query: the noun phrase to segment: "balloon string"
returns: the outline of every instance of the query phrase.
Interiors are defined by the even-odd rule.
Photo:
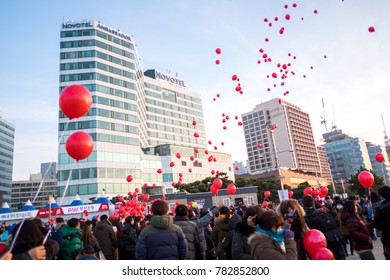
[[[69,175],[64,191],[62,196],[60,205],[64,204],[63,203],[64,198],[67,190],[68,188],[72,173],[73,169],[74,168],[72,168],[69,173]]]
[[[48,234],[46,234],[42,244],[43,246],[45,244],[48,238],[51,233],[52,228],[50,225],[47,233]]]
[[[32,203],[34,203],[38,196],[43,186],[44,181],[46,177],[54,162],[51,162],[47,169],[46,170],[38,188],[38,189],[32,201]],[[64,128],[64,129],[61,134],[59,139],[58,146],[60,145],[65,132],[69,124],[69,119]]]
[[[18,229],[17,230],[13,239],[12,238],[12,242],[8,250],[10,251],[8,252],[12,252],[13,249],[19,234],[22,227],[27,216],[24,216],[23,219],[19,225]]]

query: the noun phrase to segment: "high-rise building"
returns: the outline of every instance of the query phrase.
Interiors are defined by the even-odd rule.
[[[325,148],[331,171],[334,182],[338,183],[349,180],[351,175],[356,174],[361,166],[371,171],[372,167],[366,143],[363,139],[356,137],[351,137],[347,134],[343,133],[341,129],[336,129],[323,134],[323,138],[325,142],[324,146]]]
[[[387,156],[386,147],[384,146],[379,145],[375,145],[369,142],[366,142],[366,144],[370,159],[373,170],[376,174],[384,179],[384,182],[387,186],[390,182],[390,164],[389,160]],[[382,162],[378,162],[376,158],[376,156],[379,152],[380,153],[382,154],[384,158]]]
[[[321,146],[317,146],[318,154],[320,163],[321,171],[321,177],[326,179],[328,183],[329,184],[327,185],[332,184],[332,177],[330,168],[329,161],[327,157],[325,147]]]
[[[248,157],[249,166],[248,170],[250,174],[262,173],[284,167],[320,174],[320,168],[319,159],[310,120],[308,113],[304,112],[298,106],[276,98],[260,104],[251,111],[242,115],[243,125]]]
[[[78,193],[81,199],[87,201],[103,191],[109,196],[124,194],[146,185],[155,187],[151,190],[143,190],[155,193],[173,192],[172,181],[176,180],[174,167],[165,166],[170,157],[175,157],[175,153],[160,155],[156,146],[182,147],[189,159],[195,148],[206,149],[206,140],[201,95],[188,89],[186,82],[181,78],[156,70],[143,71],[140,65],[133,37],[117,29],[92,20],[88,21],[63,23],[61,30],[60,75],[60,91],[71,84],[81,84],[88,88],[92,95],[93,105],[88,114],[76,120],[70,120],[60,111],[59,115],[59,132],[61,140],[58,157],[58,182],[60,195],[71,198]],[[77,130],[82,130],[90,134],[94,141],[94,150],[88,158],[77,163],[68,156],[65,147],[67,137]],[[230,155],[221,156],[220,164],[224,163],[223,171],[232,172],[230,177],[234,178]],[[197,174],[201,176],[204,172],[197,173],[198,168],[194,168],[191,179]],[[126,182],[126,178],[130,173],[134,179],[130,182]],[[195,166],[207,164],[207,160],[203,163],[199,160]],[[156,173],[157,169],[162,169],[163,173]],[[179,148],[169,148],[171,152]],[[187,164],[193,166],[194,161]],[[186,148],[191,148],[189,153]]]
[[[2,118],[2,109],[0,106],[0,205],[2,205],[3,201],[7,202],[11,202],[12,177],[13,164],[14,146],[15,130],[15,126],[9,122]]]
[[[57,189],[56,166],[56,162],[51,162],[49,163],[41,163],[41,172],[36,174],[30,174],[29,180],[18,180],[12,182],[12,196],[11,203],[10,207],[15,210],[19,210],[24,206],[29,199],[37,210],[38,209],[45,207],[48,202],[49,196],[57,197]]]

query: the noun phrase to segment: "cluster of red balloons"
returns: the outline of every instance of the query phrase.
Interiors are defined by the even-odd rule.
[[[118,201],[122,203],[119,208],[116,212],[116,216],[120,218],[124,218],[128,216],[136,216],[145,217],[145,210],[147,205],[146,200],[147,202],[150,198],[149,194],[138,194],[139,190],[137,187],[133,193],[129,192],[128,194],[129,198],[126,202],[123,196],[118,196]],[[141,201],[139,200],[143,200],[143,202]]]
[[[92,97],[89,91],[86,87],[79,85],[72,85],[65,88],[61,93],[59,99],[59,105],[62,111],[70,120],[81,117],[88,113],[91,107],[92,103]],[[93,140],[91,136],[87,133],[81,131],[77,131],[69,136],[66,142],[66,150],[69,156],[77,161],[82,160],[86,158],[92,153],[94,146]]]
[[[305,196],[313,195],[314,197],[318,197],[322,198],[326,196],[328,193],[328,188],[324,186],[319,189],[312,189],[312,187],[309,187],[305,188],[303,192]]]
[[[303,239],[304,248],[311,257],[312,260],[333,260],[335,259],[333,254],[330,250],[325,247],[327,247],[327,243],[325,235],[320,231],[316,229],[310,229],[304,234]]]

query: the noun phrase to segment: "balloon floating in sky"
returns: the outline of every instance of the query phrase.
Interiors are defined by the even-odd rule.
[[[375,32],[375,27],[371,26],[368,28],[368,31],[372,33]]]
[[[93,140],[91,136],[87,133],[81,131],[77,131],[70,135],[66,142],[66,150],[70,157],[71,157],[77,161],[82,160],[86,158],[92,153],[94,146]]]
[[[374,183],[374,177],[372,173],[368,171],[361,171],[358,176],[358,180],[361,185],[366,188],[371,188]]]
[[[92,97],[88,89],[81,85],[72,85],[65,88],[61,93],[59,99],[59,105],[63,113],[70,119],[78,118],[86,114],[90,110],[92,103]]]
[[[215,50],[217,54],[221,54],[221,49],[220,48],[216,48],[216,50]]]
[[[375,156],[376,161],[380,162],[379,163],[383,162],[384,158],[384,157],[382,153],[377,153]]]

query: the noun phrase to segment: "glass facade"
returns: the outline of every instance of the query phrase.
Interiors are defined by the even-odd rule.
[[[384,146],[374,145],[369,142],[366,142],[366,144],[368,151],[373,170],[378,176],[383,178],[384,180],[384,184],[389,186],[390,182],[390,164],[389,160],[387,156],[386,148]],[[377,162],[376,157],[377,153],[381,153],[385,159],[381,162]]]
[[[11,202],[12,177],[13,161],[14,147],[15,127],[9,122],[2,118],[1,111],[0,107],[0,205],[2,205],[2,202]]]

